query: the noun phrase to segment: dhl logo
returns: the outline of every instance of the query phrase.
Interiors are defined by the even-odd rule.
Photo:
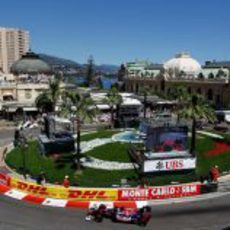
[[[109,198],[110,198],[106,193],[106,191],[92,190],[87,190],[83,191],[79,190],[70,190],[68,191],[69,195],[68,193],[68,198],[73,198],[90,199],[98,199],[105,200]]]
[[[45,195],[49,195],[49,191],[48,193],[47,188],[39,185],[28,184],[20,181],[18,181],[16,187],[17,189],[33,193],[34,194]]]

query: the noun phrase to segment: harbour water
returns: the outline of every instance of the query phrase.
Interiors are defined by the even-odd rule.
[[[118,81],[117,76],[108,77],[102,76],[98,78],[98,81],[101,82],[102,88],[105,89],[110,89],[112,85],[116,83]],[[85,83],[86,81],[85,77],[81,76],[75,76],[68,78],[67,82],[76,84],[77,85],[81,85]]]

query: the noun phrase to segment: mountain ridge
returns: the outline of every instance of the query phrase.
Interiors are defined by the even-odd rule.
[[[81,70],[85,69],[86,64],[81,64],[75,61],[68,59],[59,57],[52,55],[41,53],[39,55],[41,59],[48,63],[48,64],[52,66],[53,69],[63,70],[70,69],[77,71],[81,71]],[[95,70],[99,72],[108,73],[108,72],[113,73],[118,71],[119,67],[120,66],[109,64],[102,64],[100,65],[95,65]]]

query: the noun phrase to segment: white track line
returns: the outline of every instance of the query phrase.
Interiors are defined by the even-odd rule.
[[[67,202],[68,202],[67,200],[57,199],[48,198],[46,199],[42,202],[42,205],[46,206],[61,207],[66,207]]]
[[[12,198],[16,199],[21,200],[29,194],[16,190],[12,189],[3,194],[5,195]]]
[[[112,201],[90,201],[89,208],[97,206],[95,207],[99,207],[100,204],[102,204],[106,205],[107,208],[113,208],[114,206],[114,202]]]

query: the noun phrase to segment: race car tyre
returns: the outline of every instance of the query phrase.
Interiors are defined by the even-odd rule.
[[[98,223],[103,221],[103,219],[102,215],[99,215],[95,216],[95,222],[99,222]]]
[[[117,222],[116,216],[114,215],[111,216],[111,221],[113,222]]]

